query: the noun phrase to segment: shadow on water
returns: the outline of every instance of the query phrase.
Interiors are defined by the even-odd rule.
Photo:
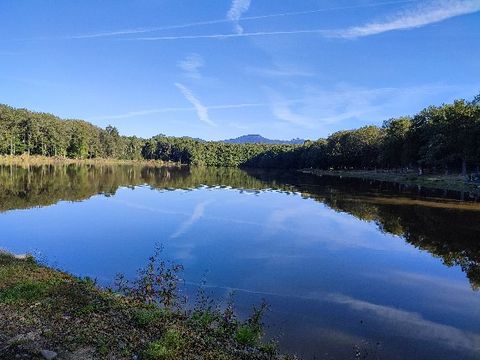
[[[442,259],[446,266],[459,266],[468,278],[473,289],[480,288],[480,204],[475,201],[460,201],[461,194],[447,191],[412,188],[396,184],[356,179],[343,179],[325,176],[320,177],[294,172],[278,171],[242,170],[231,168],[193,168],[183,167],[159,168],[121,165],[111,166],[48,165],[30,167],[0,166],[0,211],[5,211],[52,205],[60,201],[82,201],[100,193],[110,197],[121,187],[149,186],[159,190],[193,189],[201,187],[229,187],[251,192],[267,191],[295,192],[324,204],[335,211],[348,213],[362,220],[376,223],[380,231],[399,236],[416,247]]]

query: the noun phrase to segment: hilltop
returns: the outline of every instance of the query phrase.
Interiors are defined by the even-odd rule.
[[[223,140],[223,142],[228,143],[244,144],[248,143],[253,144],[282,144],[299,145],[303,144],[306,140],[297,138],[289,140],[283,140],[269,139],[262,136],[258,134],[250,134],[246,135],[243,135],[239,137],[231,139]]]

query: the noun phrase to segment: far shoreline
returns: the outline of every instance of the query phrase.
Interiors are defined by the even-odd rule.
[[[468,181],[465,176],[458,174],[427,174],[419,175],[414,172],[402,172],[391,170],[382,169],[372,170],[326,170],[311,168],[304,169],[282,169],[285,170],[298,171],[302,173],[318,176],[325,176],[351,178],[380,181],[424,188],[459,192],[480,195],[480,182],[476,182]],[[177,162],[157,160],[137,159],[94,158],[80,159],[57,156],[54,157],[35,155],[22,154],[24,155],[0,155],[0,166],[18,166],[22,167],[52,165],[85,165],[100,166],[131,165],[151,167],[181,167],[190,165]]]
[[[79,159],[57,156],[55,157],[32,155],[23,154],[25,155],[0,155],[0,165],[34,166],[47,165],[69,165],[73,164],[80,165],[138,165],[154,167],[177,167],[184,166],[181,163],[158,160],[134,159],[95,158]]]
[[[381,181],[400,184],[410,186],[415,186],[441,190],[465,192],[476,194],[480,194],[480,183],[471,182],[466,180],[464,176],[457,174],[446,175],[436,174],[426,174],[420,175],[410,172],[399,172],[383,170],[332,170],[310,169],[301,169],[300,172],[317,176],[326,176],[351,178]]]

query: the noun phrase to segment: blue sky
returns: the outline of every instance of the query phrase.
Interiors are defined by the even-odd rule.
[[[177,136],[185,135],[210,139],[222,139],[257,132],[271,138],[320,138],[338,130],[380,123],[390,117],[412,114],[428,105],[449,102],[456,98],[472,98],[480,89],[480,0],[395,1],[379,0],[183,0],[89,1],[18,0],[0,2],[0,103],[53,113],[62,117],[85,119],[103,127],[111,123],[126,135],[151,136],[160,133]]]

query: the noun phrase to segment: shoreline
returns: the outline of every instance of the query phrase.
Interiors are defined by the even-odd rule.
[[[476,183],[468,182],[460,175],[425,174],[420,176],[414,173],[405,173],[391,172],[383,170],[332,170],[310,169],[300,169],[299,171],[306,174],[311,174],[317,176],[325,176],[353,178],[388,182],[411,186],[418,186],[432,189],[463,192],[468,192],[474,194],[480,194],[480,183]]]
[[[29,255],[14,255],[0,250],[0,358],[11,358],[85,360],[104,359],[129,360],[134,359],[161,360],[188,359],[198,356],[203,359],[245,360],[249,359],[268,360],[293,360],[297,358],[279,354],[274,343],[262,341],[263,330],[261,322],[251,322],[259,312],[254,311],[249,319],[241,321],[232,313],[233,307],[220,310],[198,302],[191,311],[187,305],[179,300],[172,305],[162,299],[142,298],[143,293],[136,286],[140,283],[135,283],[127,292],[101,288],[90,278],[80,278],[41,264]],[[171,275],[177,265],[171,264],[173,268],[163,275],[159,273],[154,276]],[[119,288],[128,284],[118,279]]]
[[[32,166],[51,165],[69,165],[73,164],[78,165],[138,165],[154,167],[176,167],[185,166],[181,164],[173,162],[167,162],[159,160],[147,160],[143,159],[135,160],[122,159],[104,158],[78,159],[56,156],[58,157],[54,157],[31,155],[0,155],[0,165]]]

